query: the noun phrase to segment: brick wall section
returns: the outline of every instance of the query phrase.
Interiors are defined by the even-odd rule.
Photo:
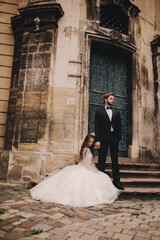
[[[1,10],[0,17],[0,149],[1,151],[4,147],[4,140],[6,124],[6,120],[8,108],[8,104],[9,94],[11,75],[12,67],[13,54],[14,46],[14,39],[12,30],[11,25],[11,20],[10,18],[17,14],[18,2],[18,0],[5,0],[7,1],[2,1],[0,4],[0,12]]]

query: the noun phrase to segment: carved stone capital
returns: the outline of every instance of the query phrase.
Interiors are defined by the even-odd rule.
[[[25,7],[19,9],[19,15],[17,15],[11,18],[12,22],[12,26],[14,33],[19,32],[34,32],[35,30],[35,25],[36,23],[36,27],[41,28],[41,31],[52,28],[57,28],[58,26],[58,22],[59,18],[63,16],[64,13],[60,4],[55,2],[53,3],[47,3],[43,4],[29,5]],[[35,19],[39,19],[39,23],[37,26],[37,21],[35,24]]]

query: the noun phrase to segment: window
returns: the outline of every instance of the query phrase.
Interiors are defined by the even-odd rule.
[[[112,4],[107,6],[101,5],[100,8],[100,26],[106,28],[113,29],[122,33],[126,35],[128,35],[128,17],[119,5]]]

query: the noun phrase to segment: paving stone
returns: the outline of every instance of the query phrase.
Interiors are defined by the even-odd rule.
[[[0,231],[0,237],[2,237],[6,235],[6,232],[1,230]]]
[[[69,236],[65,236],[60,234],[58,235],[53,235],[49,238],[46,239],[48,240],[68,240],[68,237]],[[75,240],[77,239],[72,239]],[[69,239],[70,240],[70,237]]]
[[[106,221],[104,222],[99,222],[98,225],[103,226],[113,226],[115,224],[111,221]]]
[[[12,240],[16,240],[20,238],[24,237],[25,233],[24,235],[24,231],[20,231],[19,229],[17,230],[18,229],[13,229],[13,231],[9,232],[6,236],[7,239]]]
[[[139,232],[143,232],[145,233],[149,230],[147,228],[143,228],[138,226],[138,227],[133,228],[134,231]]]
[[[17,215],[19,215],[26,218],[31,218],[37,215],[35,215],[35,214],[21,211],[17,213],[19,214]]]
[[[16,216],[13,214],[9,214],[8,213],[1,215],[0,218],[5,220],[5,219],[9,218],[14,217]]]
[[[99,236],[94,235],[90,234],[86,234],[82,235],[83,236],[79,239],[86,240],[99,240]],[[69,240],[70,240],[70,239],[69,238]]]
[[[34,238],[43,239],[43,240],[48,238],[52,235],[49,233],[43,232],[34,236],[36,237]]]
[[[127,235],[123,234],[119,234],[117,233],[113,235],[113,240],[115,238],[119,240],[132,240],[132,236]]]
[[[160,238],[159,236],[153,235],[151,236],[151,240],[159,240]]]
[[[113,238],[107,237],[101,237],[97,240],[113,240]]]
[[[49,219],[39,218],[35,218],[34,221],[36,221],[38,223],[42,223],[46,224],[51,225],[55,224],[57,221],[53,219]]]
[[[17,239],[20,240],[35,240],[36,238],[32,236],[28,237],[24,237]]]
[[[108,232],[119,233],[124,229],[114,226],[112,228],[112,226],[108,227],[105,227],[105,230]]]
[[[83,232],[73,231],[71,231],[67,233],[66,232],[66,236],[73,237],[81,237],[83,234]]]
[[[107,237],[111,237],[115,234],[112,232],[110,232],[106,230],[101,231],[103,230],[98,230],[100,231],[97,231],[93,234],[97,236],[98,234],[98,236]]]
[[[0,229],[1,227],[2,226],[10,224],[9,223],[5,221],[1,220],[0,225]]]
[[[49,210],[48,214],[51,215],[58,213],[58,211],[54,210],[50,211]]]
[[[157,222],[153,221],[149,223],[149,226],[160,227],[160,222]],[[159,214],[159,216],[160,216],[160,215]],[[160,220],[160,219],[159,218],[159,220]]]
[[[5,225],[1,227],[1,229],[7,232],[11,231],[11,230],[15,227],[10,224],[6,225]]]
[[[31,226],[32,231],[34,229],[42,229],[43,231],[47,231],[53,228],[51,225],[43,224],[37,224],[32,227]]]
[[[57,228],[61,228],[60,227],[64,226],[64,224],[60,222],[55,222],[53,225],[53,227]]]
[[[146,238],[140,237],[134,237],[133,240],[146,240]]]
[[[4,220],[11,223],[17,222],[19,219],[22,219],[19,217],[15,217],[6,219]]]
[[[18,212],[18,210],[13,209],[9,209],[7,212],[11,214]]]
[[[97,231],[95,230],[97,229],[91,228],[85,227],[87,228],[80,228],[79,231],[80,232],[92,234]],[[92,226],[91,225],[91,227],[92,227]]]
[[[21,224],[21,222],[16,222],[12,223],[13,226],[17,226]]]
[[[78,216],[79,218],[84,220],[88,220],[91,219],[87,216]]]
[[[151,234],[159,236],[160,239],[160,231],[158,230],[149,230],[148,233]]]
[[[19,226],[22,228],[30,228],[37,224],[37,222],[33,221],[28,221],[23,223]]]
[[[60,219],[65,216],[63,215],[65,214],[57,213],[53,215],[50,217],[56,220]]]
[[[58,221],[66,225],[73,223],[69,220],[67,219],[66,219],[61,219]]]
[[[135,236],[137,237],[141,237],[146,239],[150,239],[151,235],[151,234],[144,232],[137,232]]]
[[[72,218],[76,216],[77,216],[77,214],[70,210],[67,210],[63,209],[61,210],[60,211],[60,212],[67,216],[68,216]]]
[[[92,225],[92,228],[98,230],[103,230],[105,227],[106,226],[96,225]]]
[[[68,232],[68,228],[67,230],[63,228],[56,228],[50,231],[50,233],[54,235],[64,235]]]
[[[134,236],[135,235],[135,231],[134,231],[130,229],[123,229],[121,233],[124,234]],[[127,227],[127,226],[126,225],[126,227]]]
[[[82,238],[72,237],[70,237],[69,240],[82,240]]]

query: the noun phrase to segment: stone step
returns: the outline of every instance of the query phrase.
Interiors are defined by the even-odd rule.
[[[159,188],[160,191],[160,179],[146,178],[147,179],[141,178],[121,178],[121,183],[122,183],[124,187],[140,188],[144,187],[142,188]]]
[[[147,170],[150,171],[148,170],[154,171],[152,170],[156,171],[160,171],[160,165],[158,164],[150,164],[136,163],[132,164],[134,163],[119,163],[119,169],[126,170],[126,169],[129,170],[145,170],[143,171]],[[106,169],[110,169],[112,168],[112,164],[110,163],[106,163]]]
[[[121,193],[119,197],[119,198],[132,199],[160,199],[160,189],[152,188],[136,188],[138,187],[134,188],[126,187],[124,191],[121,191]]]
[[[119,164],[124,164],[122,163],[127,164],[127,163],[136,164],[152,164],[150,165],[155,164],[160,165],[160,160],[147,159],[133,158],[135,159],[131,158],[125,158],[119,157],[118,160]],[[109,157],[106,158],[106,163],[111,163],[111,158]],[[98,156],[95,156],[95,162],[98,162]]]
[[[120,174],[121,178],[145,178],[143,179],[148,178],[160,178],[160,171],[147,171],[131,170],[127,169],[129,170],[120,170]],[[105,173],[106,172],[111,178],[112,174],[112,170],[110,169],[106,169]]]

